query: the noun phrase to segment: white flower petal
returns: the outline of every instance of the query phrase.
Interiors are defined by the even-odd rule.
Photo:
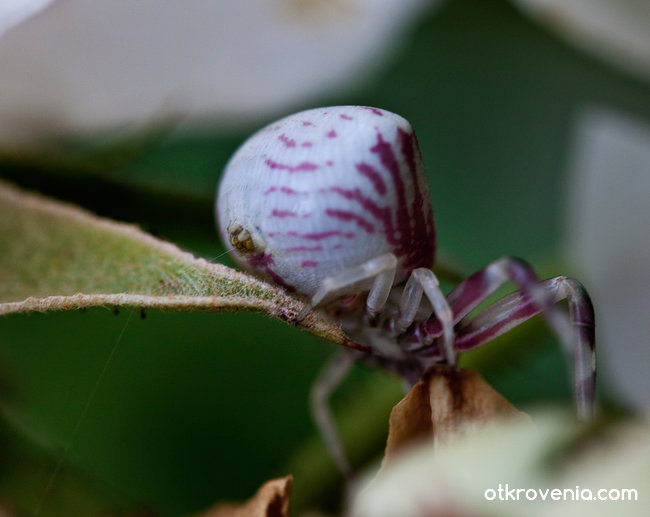
[[[514,0],[524,11],[543,22],[575,44],[606,59],[611,63],[650,79],[650,1],[641,0]]]
[[[643,500],[645,488],[650,480],[650,439],[648,422],[630,422],[613,427],[590,442],[584,441],[584,428],[576,424],[574,416],[568,413],[546,411],[532,415],[535,425],[520,421],[501,422],[475,433],[467,434],[435,450],[430,445],[415,448],[399,457],[377,476],[353,495],[350,513],[351,517],[430,517],[436,515],[521,517],[554,517],[560,515],[603,517],[615,514],[615,508],[621,507],[626,517],[641,517],[647,515],[647,505]],[[588,498],[597,496],[624,497],[623,489],[635,489],[638,500],[629,500],[599,501]],[[581,445],[576,447],[569,444],[578,437],[582,437]],[[597,492],[603,488],[614,492],[604,494]]]
[[[563,434],[570,433],[570,419],[563,415],[545,415],[533,425],[526,421],[511,420],[494,423],[478,431],[461,435],[440,447],[417,447],[399,457],[357,493],[353,499],[351,515],[355,517],[425,517],[435,515],[471,516],[484,515],[531,515],[528,507],[498,500],[488,501],[485,496],[487,490],[497,490],[500,484],[516,487],[542,486],[542,479],[538,467],[544,454],[558,442]]]
[[[0,4],[0,35],[12,27],[18,24],[50,4],[54,0],[3,0]]]
[[[572,257],[585,275],[582,279],[592,295],[597,314],[599,364],[606,384],[617,392],[627,404],[650,412],[650,319],[649,315],[650,305],[650,125],[604,110],[590,110],[579,121],[572,168],[573,185],[570,199],[568,247]]]
[[[0,37],[0,142],[34,139],[36,133],[52,134],[57,131],[77,131],[147,121],[171,115],[229,123],[251,122],[286,110],[313,97],[357,82],[396,46],[397,39],[414,16],[437,0],[340,0],[336,2],[284,0],[240,0],[161,2],[154,0],[95,0],[57,0],[52,6]]]

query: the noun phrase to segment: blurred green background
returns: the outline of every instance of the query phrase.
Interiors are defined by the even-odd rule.
[[[3,418],[0,424],[0,501],[12,501],[28,515],[40,504],[40,515],[86,515],[110,508],[147,507],[160,516],[194,513],[218,500],[248,498],[265,479],[294,472],[296,513],[309,506],[337,508],[341,481],[316,436],[307,403],[310,386],[324,360],[336,352],[335,346],[256,314],[183,314],[148,312],[144,320],[136,313],[97,309],[81,313],[13,316],[0,319],[0,375]],[[415,127],[429,176],[441,252],[471,271],[503,255],[517,255],[533,263],[543,277],[567,272],[581,278],[563,256],[567,161],[576,117],[584,107],[597,104],[617,108],[650,120],[650,85],[622,73],[569,46],[523,16],[505,1],[456,0],[420,19],[399,52],[389,57],[378,73],[358,87],[303,106],[345,104],[375,105],[404,115]],[[101,215],[139,224],[146,230],[212,260],[230,264],[213,226],[214,191],[227,158],[257,125],[240,131],[158,132],[68,142],[51,155],[2,156],[1,176],[22,185],[81,205]],[[541,322],[530,322],[509,336],[463,358],[464,364],[475,367],[512,402],[522,405],[552,401],[570,404],[570,382],[558,344]],[[399,383],[383,374],[358,367],[334,400],[354,461],[359,465],[379,456],[386,431],[388,410],[400,397]],[[46,486],[56,471],[44,501]]]

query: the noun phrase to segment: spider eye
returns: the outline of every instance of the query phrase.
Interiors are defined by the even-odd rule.
[[[252,233],[246,228],[240,224],[236,223],[230,223],[227,230],[229,237],[230,242],[241,254],[258,253],[264,252],[265,244],[261,238],[257,235]]]

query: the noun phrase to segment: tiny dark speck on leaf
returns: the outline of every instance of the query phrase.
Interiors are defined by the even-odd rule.
[[[297,319],[297,314],[295,311],[285,308],[281,308],[278,314],[281,319],[287,322],[296,324],[297,325],[300,323]]]

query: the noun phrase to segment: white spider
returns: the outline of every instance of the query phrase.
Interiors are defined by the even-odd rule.
[[[540,282],[526,262],[510,257],[498,259],[464,280],[445,297],[432,270],[436,248],[432,206],[419,148],[410,123],[401,117],[381,109],[355,106],[317,108],[289,116],[257,132],[242,145],[227,165],[219,187],[217,202],[218,225],[224,240],[235,247],[233,257],[242,267],[310,298],[310,304],[297,318],[302,318],[310,308],[321,308],[340,321],[344,331],[357,342],[360,351],[352,355],[401,375],[407,382],[415,382],[426,369],[439,362],[456,365],[456,354],[482,345],[542,311],[573,359],[575,366],[575,396],[579,419],[592,416],[595,396],[594,313],[588,294],[578,281],[562,276]],[[316,417],[331,453],[343,471],[349,471],[326,407],[327,398],[353,360],[347,353],[325,369],[312,394]],[[514,283],[518,290],[496,302],[470,320],[469,313],[507,281]],[[568,298],[569,317],[554,304]]]

